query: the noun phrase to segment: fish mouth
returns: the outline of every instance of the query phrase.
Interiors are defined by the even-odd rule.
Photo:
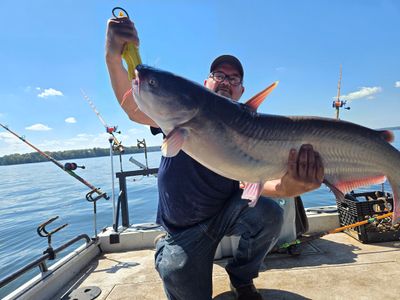
[[[139,95],[140,87],[139,73],[138,70],[135,69],[135,77],[132,82],[132,88],[134,93],[138,95]]]

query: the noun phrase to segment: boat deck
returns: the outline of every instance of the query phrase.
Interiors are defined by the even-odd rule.
[[[302,245],[302,254],[297,257],[292,257],[285,254],[272,254],[267,256],[255,284],[265,299],[368,299],[372,298],[387,299],[399,299],[400,287],[396,282],[400,275],[400,241],[375,244],[363,244],[343,233],[329,235],[317,240]],[[137,299],[166,299],[160,278],[154,268],[154,250],[142,250],[117,253],[103,254],[99,260],[92,263],[85,273],[81,273],[81,279],[76,287],[98,286],[102,291],[97,299],[108,300]],[[229,288],[229,279],[224,269],[227,260],[215,261],[213,275],[213,299],[235,299]]]

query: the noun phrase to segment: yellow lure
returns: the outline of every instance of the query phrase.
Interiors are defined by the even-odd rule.
[[[135,71],[136,66],[142,63],[138,47],[137,48],[133,42],[130,42],[125,45],[122,53],[122,57],[125,61],[128,67],[128,79],[131,81],[135,78],[135,74],[134,69]],[[122,11],[119,13],[119,17],[124,17],[124,15]]]
[[[124,47],[123,54],[122,52],[122,57],[125,61],[128,67],[128,77],[131,82],[135,77],[135,73],[134,71],[136,67],[136,66],[142,63],[140,57],[139,50],[135,45],[133,42],[128,42]]]

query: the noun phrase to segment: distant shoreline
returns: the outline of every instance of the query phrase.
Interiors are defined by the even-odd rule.
[[[90,149],[67,150],[65,151],[56,151],[52,152],[46,151],[44,152],[57,160],[65,160],[86,158],[97,157],[109,156],[109,148],[92,148]],[[31,153],[20,154],[19,153],[7,155],[0,157],[0,166],[33,163],[43,162],[50,161],[36,152],[29,152]],[[144,152],[143,148],[139,148],[135,146],[130,147],[126,147],[124,154],[129,154],[142,153]],[[376,129],[374,130],[390,130],[395,131],[400,130],[400,126],[396,126],[392,127],[387,127]],[[148,152],[153,152],[160,151],[160,146],[151,146],[146,148]]]
[[[90,149],[80,149],[76,150],[56,151],[52,152],[46,151],[44,152],[56,160],[65,160],[87,158],[109,156],[110,152],[110,148],[94,148]],[[32,163],[44,162],[49,160],[42,156],[37,152],[29,152],[31,153],[20,154],[19,153],[7,155],[0,157],[0,166],[10,165],[14,165]],[[128,154],[143,153],[145,149],[133,146],[124,148],[124,154]],[[147,146],[147,152],[151,152],[160,151],[160,146]]]

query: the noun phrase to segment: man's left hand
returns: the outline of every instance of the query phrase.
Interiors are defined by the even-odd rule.
[[[321,158],[318,152],[314,151],[312,145],[308,144],[303,144],[298,152],[294,149],[291,149],[289,156],[287,173],[283,176],[279,185],[279,190],[288,197],[296,196],[311,191],[320,187],[324,178],[324,169]]]

